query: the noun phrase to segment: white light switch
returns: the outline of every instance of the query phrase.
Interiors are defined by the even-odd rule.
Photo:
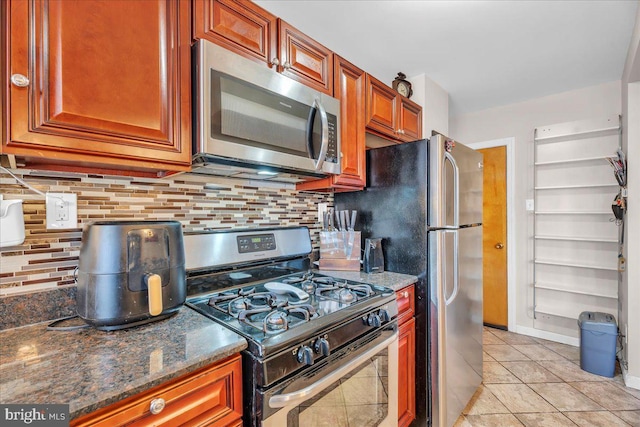
[[[532,199],[526,199],[526,210],[529,211],[534,211],[535,207],[534,204],[534,200]]]
[[[77,228],[77,195],[74,193],[54,193],[46,192],[46,225],[47,229],[72,229]]]

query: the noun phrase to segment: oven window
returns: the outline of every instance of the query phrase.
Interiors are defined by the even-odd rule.
[[[311,399],[306,401],[288,413],[287,422],[288,427],[323,426],[337,427],[362,426],[377,426],[387,417],[389,405],[388,393],[388,353],[385,349],[333,384]]]

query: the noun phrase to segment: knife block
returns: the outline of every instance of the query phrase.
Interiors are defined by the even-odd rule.
[[[355,231],[320,231],[320,250],[319,269],[331,270],[360,271],[361,245],[361,232]]]

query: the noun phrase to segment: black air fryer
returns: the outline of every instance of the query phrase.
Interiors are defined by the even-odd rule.
[[[131,327],[166,318],[176,313],[183,304],[186,296],[185,260],[182,228],[178,221],[115,221],[111,222],[96,222],[88,224],[83,231],[78,270],[77,314],[89,324],[101,330],[113,330]]]

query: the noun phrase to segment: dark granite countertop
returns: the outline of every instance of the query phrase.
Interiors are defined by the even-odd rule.
[[[405,287],[418,281],[418,277],[416,276],[391,272],[373,273],[365,273],[361,271],[347,271],[325,270],[317,270],[319,273],[344,279],[367,283],[389,287],[396,291]]]
[[[0,403],[69,404],[72,419],[88,413],[225,358],[242,350],[247,346],[245,339],[185,306],[175,315],[168,319],[125,330],[105,332],[90,328],[73,331],[50,331],[46,329],[48,322],[7,330],[0,332]]]

